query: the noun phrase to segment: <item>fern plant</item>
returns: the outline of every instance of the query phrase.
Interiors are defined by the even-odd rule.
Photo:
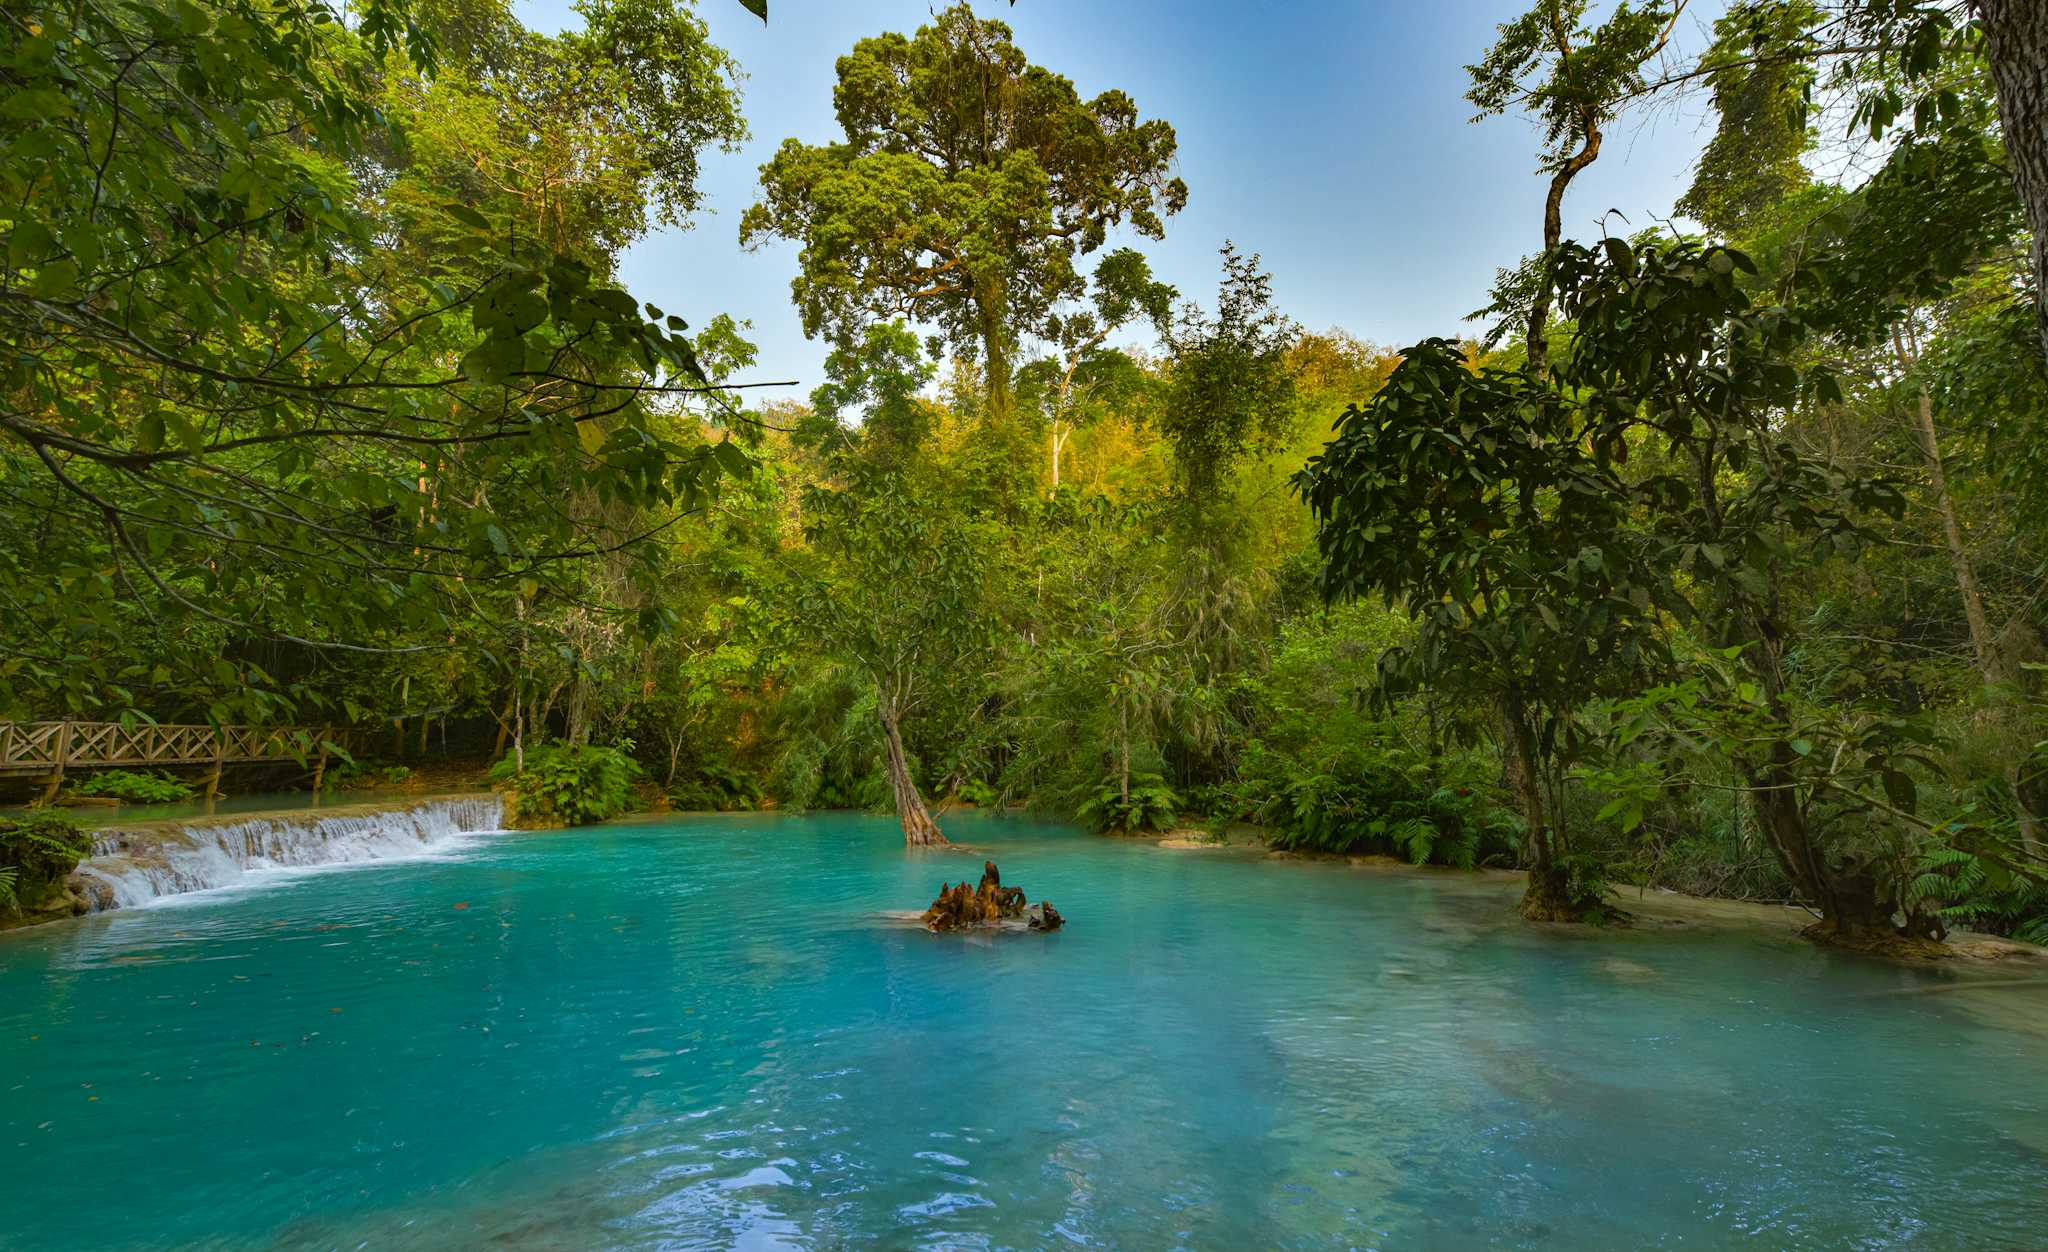
[[[669,792],[670,805],[678,810],[701,811],[722,811],[751,810],[759,807],[764,799],[762,787],[753,776],[730,765],[711,763],[699,767],[692,776],[672,787]]]
[[[147,804],[172,803],[189,799],[196,793],[191,785],[163,773],[147,771],[132,771],[115,769],[93,774],[72,784],[69,789],[75,795],[85,797],[106,797],[126,802]]]
[[[2048,945],[2048,890],[2032,879],[1961,847],[1943,846],[1922,850],[1906,880],[1902,902],[1908,914],[1937,918],[1944,925],[2009,936],[2028,942]]]
[[[32,905],[44,889],[68,876],[91,849],[91,838],[60,813],[33,812],[17,818],[0,819],[0,904],[11,910],[27,902]]]
[[[1102,833],[1131,834],[1165,831],[1173,826],[1179,799],[1159,774],[1131,775],[1127,795],[1120,778],[1106,778],[1077,809],[1078,816]]]
[[[512,757],[498,762],[490,772],[491,781],[504,784],[514,797],[517,819],[525,823],[558,821],[571,826],[593,823],[621,815],[631,807],[640,767],[624,747],[548,744],[526,751],[522,770]]]

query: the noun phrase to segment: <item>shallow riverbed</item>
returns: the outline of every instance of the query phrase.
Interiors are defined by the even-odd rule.
[[[1957,972],[1906,969],[1812,950],[1758,924],[1576,935],[1516,923],[1501,881],[1157,849],[1018,820],[956,815],[948,831],[999,859],[1006,881],[1053,900],[1070,924],[1053,936],[933,937],[883,915],[927,903],[943,878],[976,877],[980,855],[906,854],[890,819],[840,816],[666,818],[581,831],[481,837],[437,859],[296,874],[0,938],[0,1248],[291,1247],[1059,1247],[2037,1247],[2048,1210],[2048,990],[2015,971],[2001,987],[1950,995]]]

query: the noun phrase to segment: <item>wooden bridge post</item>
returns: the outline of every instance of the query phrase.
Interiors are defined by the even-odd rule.
[[[215,736],[216,748],[212,771],[205,780],[204,800],[211,802],[220,797],[219,785],[224,766],[227,746],[227,731],[225,727],[217,728]]]
[[[52,772],[48,777],[40,802],[44,805],[50,804],[55,798],[64,778],[72,741],[73,725],[68,719],[60,724],[53,756]]]
[[[324,734],[312,776],[311,786],[316,802],[321,791],[324,777],[324,773],[329,757]]]

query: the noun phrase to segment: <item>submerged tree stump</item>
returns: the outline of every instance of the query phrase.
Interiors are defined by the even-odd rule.
[[[1047,901],[1027,907],[1025,893],[1019,888],[1002,886],[997,865],[986,860],[981,881],[971,888],[967,882],[943,885],[938,896],[921,918],[927,930],[938,933],[975,928],[997,927],[1006,921],[1023,921],[1032,930],[1053,930],[1063,924],[1063,920]]]

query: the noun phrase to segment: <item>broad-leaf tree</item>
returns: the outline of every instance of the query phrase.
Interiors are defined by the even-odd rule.
[[[483,647],[506,655],[516,632],[508,618],[471,612],[479,597],[532,598],[567,567],[633,545],[635,534],[608,523],[645,506],[689,508],[746,457],[654,420],[655,401],[704,387],[682,320],[643,307],[585,259],[543,245],[529,225],[472,208],[465,187],[448,188],[430,256],[390,247],[401,226],[370,191],[407,140],[376,107],[386,71],[437,68],[431,24],[395,4],[372,5],[351,30],[322,4],[216,3],[13,6],[3,17],[8,105],[0,115],[0,192],[9,204],[0,281],[0,445],[12,534],[42,533],[27,569],[39,587],[7,612],[5,705],[33,713],[163,711],[254,719],[282,716],[334,656]],[[714,122],[730,132],[729,98],[713,93]],[[132,664],[138,635],[155,663]],[[681,207],[688,182],[669,182]]]
[[[779,236],[801,244],[800,271],[791,288],[807,332],[851,344],[869,322],[903,317],[931,328],[941,345],[980,359],[989,419],[1001,425],[1012,417],[1012,372],[1021,340],[1046,333],[1059,304],[1083,293],[1077,258],[1100,249],[1119,225],[1158,239],[1165,217],[1184,205],[1187,187],[1173,173],[1176,139],[1170,124],[1142,119],[1131,97],[1114,89],[1084,100],[1068,79],[1029,62],[1002,22],[980,18],[962,3],[946,9],[913,36],[892,33],[862,40],[839,63],[833,102],[844,139],[820,146],[789,138],[761,173],[762,200],[742,218],[741,241],[754,245]]]
[[[820,487],[806,495],[807,535],[830,562],[822,576],[802,580],[796,606],[804,633],[826,651],[856,668],[872,687],[885,749],[888,781],[907,847],[947,844],[916,786],[902,731],[904,719],[917,713],[982,650],[986,632],[983,610],[985,560],[963,518],[947,509],[944,497],[913,473],[853,466],[841,487]]]

